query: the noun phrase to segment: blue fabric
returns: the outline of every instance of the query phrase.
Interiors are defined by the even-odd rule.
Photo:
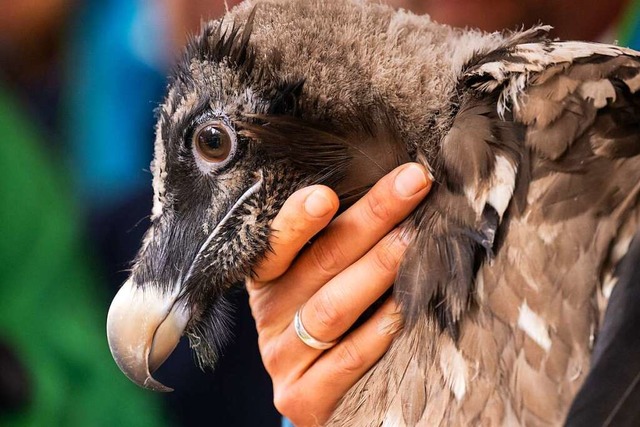
[[[151,178],[148,170],[153,148],[153,110],[160,101],[166,81],[165,36],[168,32],[162,25],[160,3],[141,0],[90,1],[79,19],[71,40],[72,46],[68,73],[69,77],[66,117],[67,137],[72,153],[70,167],[74,174],[82,200],[92,206],[99,207],[122,200],[134,192],[149,185]]]
[[[617,34],[620,45],[630,47],[634,49],[640,49],[640,0],[630,0],[624,12],[621,17],[617,30]]]
[[[635,20],[629,29],[628,38],[624,44],[629,47],[637,50],[640,49],[640,17],[636,16]]]
[[[282,422],[282,427],[295,427],[287,418],[283,417]]]

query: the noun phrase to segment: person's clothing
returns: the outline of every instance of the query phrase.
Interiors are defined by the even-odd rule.
[[[625,46],[635,49],[640,49],[640,0],[630,0],[626,10],[625,10],[616,29],[618,45]]]
[[[164,426],[162,406],[156,396],[136,388],[120,372],[111,357],[105,336],[104,328],[108,301],[100,285],[93,280],[87,256],[80,243],[76,218],[71,207],[67,181],[63,178],[46,136],[38,133],[33,124],[22,112],[18,104],[0,83],[0,197],[2,204],[0,211],[0,308],[0,342],[9,346],[27,372],[31,390],[27,405],[20,410],[0,414],[0,426]]]
[[[154,110],[162,99],[171,57],[167,45],[167,19],[161,3],[141,0],[115,0],[111,1],[88,1],[83,6],[69,36],[69,53],[66,62],[62,119],[70,155],[69,163],[77,193],[85,209],[91,212],[120,203],[137,192],[150,186],[151,178],[149,171],[153,144]]]

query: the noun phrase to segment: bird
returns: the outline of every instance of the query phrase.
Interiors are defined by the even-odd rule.
[[[429,195],[401,225],[410,242],[393,287],[405,323],[386,354],[349,390],[326,423],[330,426],[503,425],[585,425],[580,419],[603,425],[631,425],[639,368],[633,358],[633,328],[636,311],[632,252],[638,241],[640,174],[640,52],[614,45],[550,39],[548,25],[490,33],[441,25],[427,17],[360,0],[324,1],[250,0],[229,11],[222,19],[204,23],[201,32],[190,41],[168,85],[166,98],[158,110],[152,167],[154,199],[150,225],[128,278],[113,300],[107,319],[107,336],[116,363],[133,382],[155,391],[171,390],[151,377],[184,334],[188,337],[200,364],[212,367],[229,336],[231,308],[227,297],[269,252],[270,224],[289,195],[310,184],[325,184],[337,191],[343,209],[362,197],[377,180],[399,165],[413,160],[426,166],[434,181]],[[617,384],[604,385],[615,368],[625,368]]]

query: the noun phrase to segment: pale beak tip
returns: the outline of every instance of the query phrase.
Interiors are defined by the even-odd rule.
[[[162,384],[152,377],[151,373],[163,363],[176,346],[190,318],[189,310],[181,304],[175,304],[177,293],[167,294],[157,291],[157,287],[148,289],[146,292],[129,280],[122,287],[112,302],[107,318],[107,337],[114,360],[120,369],[128,378],[141,387],[160,392],[170,392],[174,390]]]
[[[143,382],[142,387],[143,387],[150,390],[158,392],[172,392],[175,390],[174,389],[166,386],[154,379],[154,378],[150,376]]]

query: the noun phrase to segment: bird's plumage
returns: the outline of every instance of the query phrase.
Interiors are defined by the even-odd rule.
[[[412,238],[394,288],[405,318],[405,327],[386,354],[344,397],[328,425],[552,425],[561,423],[590,369],[590,358],[617,275],[617,267],[638,227],[637,195],[640,188],[640,100],[640,54],[617,46],[548,40],[544,25],[525,31],[487,34],[478,31],[451,29],[410,13],[360,1],[326,2],[307,0],[246,2],[219,21],[206,24],[201,34],[191,42],[159,112],[153,169],[155,196],[152,224],[133,270],[130,287],[160,289],[170,296],[166,310],[187,310],[190,320],[185,329],[203,363],[212,363],[223,340],[228,308],[223,293],[252,272],[250,268],[268,252],[269,224],[286,198],[302,186],[320,182],[335,187],[345,205],[360,197],[375,181],[399,164],[413,159],[426,165],[436,179],[430,195],[402,225]],[[209,122],[228,135],[232,155],[220,164],[203,161],[194,148],[194,134]]]
[[[640,272],[637,267],[640,259],[640,240],[636,234],[631,244],[628,253],[616,268],[616,275],[618,282],[611,293],[609,304],[591,359],[591,368],[583,386],[572,404],[566,423],[567,427],[591,425],[612,426],[633,426],[637,424],[640,387],[640,360],[637,356],[637,350],[640,346],[640,334],[636,333],[640,314],[637,305],[640,295]]]

